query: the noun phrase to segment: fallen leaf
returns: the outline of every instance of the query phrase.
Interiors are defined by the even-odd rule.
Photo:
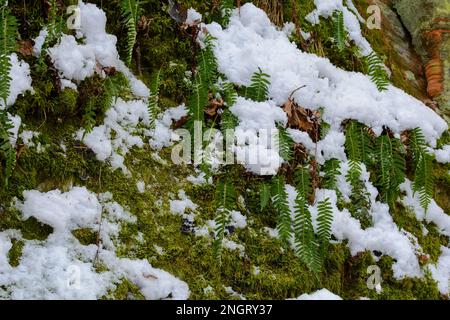
[[[22,40],[18,41],[18,48],[19,46],[18,52],[23,56],[31,56],[33,53],[33,44],[31,40]]]

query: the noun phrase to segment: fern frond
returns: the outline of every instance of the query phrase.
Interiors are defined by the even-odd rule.
[[[267,183],[262,183],[260,187],[260,203],[261,211],[263,211],[269,204],[271,197],[271,189],[270,185],[266,184]]]
[[[189,99],[188,104],[188,113],[190,117],[190,122],[193,126],[193,121],[199,121],[204,122],[204,109],[208,103],[208,89],[204,87],[198,77],[197,78],[194,83],[192,92]]]
[[[345,148],[347,152],[348,158],[350,160],[360,162],[362,161],[362,142],[359,134],[360,130],[358,123],[355,121],[351,121],[346,125],[345,136],[346,137],[345,144]]]
[[[334,159],[327,160],[324,165],[323,168],[324,175],[323,178],[323,188],[335,190],[337,189],[337,177],[341,174],[340,169],[340,162],[338,159],[332,158]]]
[[[150,88],[150,93],[148,109],[150,124],[150,128],[155,129],[158,112],[159,92],[160,80],[162,69],[159,69],[155,74],[151,83]]]
[[[284,245],[288,245],[291,237],[292,231],[291,221],[290,210],[288,203],[288,196],[285,187],[285,182],[283,177],[279,176],[273,178],[271,191],[272,197],[272,201],[273,205],[277,212],[278,216],[278,221],[277,228],[279,236]]]
[[[230,82],[227,82],[223,84],[223,91],[224,101],[227,107],[229,108],[233,106],[236,103],[238,96],[237,92],[234,87],[234,84]]]
[[[214,44],[215,38],[208,33],[203,40],[204,48],[199,52],[198,61],[198,74],[200,78],[202,85],[209,88],[215,82],[215,78],[217,74],[218,64],[217,66],[217,61],[214,54]]]
[[[259,67],[257,72],[254,73],[251,79],[251,85],[247,88],[245,96],[250,99],[254,101],[259,102],[266,101],[268,98],[268,94],[269,90],[268,88],[270,84],[270,79],[269,81],[270,76],[262,71]]]
[[[120,3],[121,14],[123,22],[127,30],[126,48],[126,52],[125,63],[129,66],[131,63],[134,47],[136,43],[137,31],[137,25],[141,10],[140,5],[140,0],[121,0]]]
[[[363,163],[367,165],[371,165],[373,161],[374,153],[374,147],[371,135],[369,134],[368,127],[359,123],[358,122],[356,127],[357,132],[357,136],[358,135],[361,142],[360,144],[361,150],[361,159]]]
[[[351,160],[349,160],[349,167],[348,171],[346,175],[346,181],[352,186],[354,193],[360,186],[360,177],[362,172],[361,163],[357,161]]]
[[[391,177],[390,173],[393,165],[393,154],[391,141],[388,135],[383,135],[378,138],[376,143],[377,147],[377,161],[379,165],[380,169],[378,180],[378,184],[381,188],[382,192],[381,196],[384,198],[385,202],[388,202],[388,192],[390,188],[391,184]]]
[[[312,192],[311,176],[310,173],[308,166],[299,166],[296,170],[294,176],[297,192],[304,198],[308,200]]]
[[[312,222],[312,217],[308,207],[308,200],[298,191],[295,203],[295,208],[294,229],[296,242],[297,252],[300,257],[304,257],[306,261],[309,259],[305,258],[310,255],[311,248],[311,244],[314,240],[314,230]]]
[[[225,131],[231,129],[235,129],[238,124],[238,120],[236,116],[228,109],[227,109],[222,113],[221,118],[222,118],[221,125],[222,130]]]
[[[421,129],[420,128],[416,128],[412,130],[411,131],[409,135],[409,145],[412,156],[413,162],[413,167],[416,168],[421,160],[422,154],[426,153],[426,145],[427,147],[426,141]]]
[[[365,57],[366,67],[367,65],[368,74],[377,87],[380,92],[386,90],[389,85],[389,77],[385,69],[382,61],[377,54],[373,51],[371,54]]]
[[[95,99],[87,100],[87,104],[85,108],[82,120],[83,124],[84,132],[82,139],[84,139],[85,135],[91,133],[93,129],[96,124]]]
[[[344,20],[344,16],[342,11],[335,11],[332,16],[333,32],[333,36],[335,44],[339,51],[343,51],[345,48],[346,33],[345,29]]]
[[[16,164],[16,150],[10,141],[11,134],[10,131],[13,127],[12,123],[8,116],[7,112],[4,110],[0,110],[0,155],[3,160],[1,166],[4,167],[3,173],[4,177],[4,183],[5,187],[8,187],[8,181],[11,176],[13,171]]]
[[[331,229],[333,218],[333,213],[331,203],[329,198],[326,199],[318,203],[318,214],[317,218],[318,228],[317,232],[320,249],[320,255],[324,260],[328,252],[328,247],[331,236]]]
[[[16,35],[18,26],[16,18],[10,14],[10,9],[7,7],[2,7],[0,10],[0,97],[3,101],[6,108],[7,103],[7,99],[9,95],[10,91],[10,80],[11,82],[10,73],[11,67],[10,54],[14,52],[16,48]]]
[[[434,194],[434,190],[435,180],[432,173],[432,167],[433,157],[427,153],[423,153],[416,169],[415,175],[415,179],[413,185],[413,191],[419,193],[420,201],[422,207],[427,211],[432,199]]]
[[[216,224],[215,237],[213,245],[213,249],[214,255],[217,261],[221,264],[221,255],[222,245],[225,234],[226,227],[230,221],[230,212],[234,206],[236,201],[236,196],[234,188],[231,182],[227,181],[220,181],[217,186],[216,195],[216,201],[217,211],[215,221]]]
[[[379,172],[377,184],[380,188],[380,195],[386,203],[390,203],[394,204],[399,194],[399,185],[404,182],[406,169],[404,156],[400,152],[400,141],[391,138],[387,135],[382,135],[376,140],[377,156],[377,165],[379,168]]]
[[[427,151],[427,146],[425,137],[420,128],[416,128],[411,131],[409,137],[409,146],[413,162],[414,178],[413,189],[414,193],[419,193],[421,206],[427,211],[430,203],[434,194],[434,187],[435,181],[432,172],[433,158]]]
[[[293,157],[293,145],[294,143],[291,137],[283,126],[278,126],[278,134],[276,137],[276,147],[278,148],[279,154],[284,161],[290,161]]]
[[[402,144],[399,140],[395,139],[393,143],[393,164],[391,172],[391,182],[389,200],[393,204],[400,194],[400,185],[405,181],[406,173],[406,162]]]
[[[204,49],[200,51],[198,59],[199,63],[198,71],[195,77],[192,91],[188,105],[188,112],[190,116],[188,124],[192,129],[194,121],[200,121],[204,124],[204,108],[208,105],[209,101],[208,95],[210,89],[215,81],[215,78],[217,74],[217,62],[215,58],[213,50],[214,48],[214,42],[215,38],[208,34],[203,41],[204,41]]]

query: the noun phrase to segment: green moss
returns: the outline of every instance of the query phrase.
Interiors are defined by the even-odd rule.
[[[12,246],[9,252],[8,253],[8,257],[9,263],[12,267],[16,267],[19,265],[22,254],[24,243],[23,241],[17,240],[14,239],[12,242]]]
[[[92,244],[97,244],[98,240],[98,232],[91,229],[84,228],[82,229],[77,229],[72,231],[72,233],[78,240],[81,244],[86,246]]]
[[[145,298],[140,291],[138,286],[125,279],[123,279],[117,286],[114,290],[110,291],[105,297],[102,297],[102,299],[125,300],[145,300]]]
[[[0,231],[11,229],[15,229],[21,231],[23,238],[29,240],[35,239],[38,240],[44,240],[51,234],[53,230],[51,227],[41,223],[34,218],[30,218],[26,220],[21,220],[17,211],[13,210],[0,213]]]

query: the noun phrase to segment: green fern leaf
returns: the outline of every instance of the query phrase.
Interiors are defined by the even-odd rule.
[[[269,81],[270,76],[262,71],[259,67],[257,72],[254,73],[251,79],[251,85],[247,88],[245,96],[249,99],[258,102],[266,101],[268,98],[268,94],[269,90],[268,88],[270,84],[270,79]]]
[[[343,51],[345,48],[346,33],[345,29],[344,20],[344,16],[342,11],[335,11],[333,14],[332,18],[333,28],[333,35],[334,41],[339,51]]]
[[[9,95],[10,91],[10,83],[11,79],[9,74],[11,69],[10,54],[14,52],[16,48],[16,35],[18,26],[15,17],[11,15],[8,7],[2,7],[0,10],[0,97],[3,101],[5,106],[7,105],[7,99]]]
[[[261,211],[263,211],[269,204],[271,197],[271,188],[269,184],[263,183],[260,188],[260,203]]]
[[[159,92],[160,80],[162,69],[159,69],[155,74],[151,83],[150,90],[151,93],[149,99],[148,111],[149,115],[150,123],[150,128],[155,129],[158,112]]]
[[[323,260],[325,259],[328,252],[328,247],[331,236],[331,229],[333,218],[333,213],[331,203],[329,198],[326,199],[318,203],[318,217],[317,215],[318,231],[317,231],[320,250],[320,254]]]
[[[120,3],[121,14],[123,22],[127,30],[126,49],[126,55],[125,62],[128,66],[132,64],[131,63],[134,47],[136,43],[137,31],[137,25],[141,10],[140,5],[140,0],[121,0]]]
[[[308,200],[312,193],[311,177],[309,169],[307,166],[299,166],[296,171],[294,177],[298,193],[304,198]]]
[[[295,202],[295,219],[294,224],[295,244],[296,254],[300,259],[313,273],[320,273],[322,263],[319,251],[319,245],[316,241],[312,221],[312,217],[308,207],[307,199],[303,197],[300,193],[298,193]]]
[[[336,190],[337,188],[337,177],[341,174],[340,169],[340,162],[338,159],[332,158],[334,159],[327,160],[323,166],[323,170],[324,174],[322,182],[323,187],[327,189]]]
[[[379,91],[383,91],[387,89],[389,85],[389,77],[385,69],[382,61],[376,53],[372,52],[371,54],[365,57],[365,60],[368,71],[368,74],[377,87]]]
[[[0,159],[3,159],[4,165],[3,175],[4,177],[4,184],[7,188],[9,179],[12,175],[12,173],[16,164],[16,151],[14,147],[10,142],[11,135],[10,130],[14,127],[8,116],[7,112],[4,110],[0,110],[0,155],[1,155]]]
[[[388,198],[389,194],[388,192],[390,188],[391,184],[391,169],[393,165],[393,157],[392,144],[390,139],[388,135],[383,135],[378,138],[376,143],[377,147],[377,161],[379,165],[380,169],[378,180],[377,182],[381,189],[381,195],[385,202],[389,202]]]
[[[433,197],[434,193],[434,188],[435,182],[432,171],[432,167],[433,157],[427,153],[423,153],[422,155],[415,173],[415,178],[414,182],[413,187],[414,192],[418,192],[419,194],[421,206],[427,211]]]
[[[290,211],[288,203],[288,196],[285,187],[284,177],[278,176],[280,177],[274,177],[272,181],[272,189],[271,187],[272,201],[273,205],[277,212],[278,216],[278,221],[277,228],[279,236],[284,245],[288,245],[291,237],[292,231]]]
[[[278,126],[278,134],[276,138],[276,144],[278,148],[279,152],[279,155],[286,161],[290,161],[293,157],[293,150],[292,148],[294,144],[293,140],[284,127],[280,126]]]
[[[413,167],[416,168],[421,160],[422,154],[426,153],[426,145],[427,147],[426,141],[421,129],[420,128],[416,128],[412,130],[411,131],[409,135],[409,146],[411,151],[413,162]]]
[[[230,82],[227,82],[223,84],[223,91],[224,101],[227,107],[227,108],[231,108],[236,102],[238,97],[238,95],[234,87],[234,84]]]

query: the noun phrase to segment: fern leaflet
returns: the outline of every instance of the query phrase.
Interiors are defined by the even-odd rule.
[[[254,73],[251,79],[251,85],[247,88],[245,96],[253,101],[260,102],[264,101],[268,99],[268,88],[270,84],[269,80],[270,76],[262,71],[259,67],[257,72]]]
[[[345,48],[345,44],[346,34],[344,22],[344,16],[342,11],[335,11],[333,14],[332,18],[333,28],[333,35],[334,41],[339,51],[343,51]]]
[[[277,212],[278,216],[278,221],[277,228],[279,236],[284,245],[288,245],[292,233],[291,222],[290,209],[288,203],[288,197],[287,193],[285,189],[285,182],[283,177],[279,176],[280,177],[274,177],[272,181],[272,189],[271,187],[272,201],[273,205]]]
[[[278,126],[278,134],[276,137],[276,143],[278,148],[279,154],[285,161],[289,161],[291,160],[293,156],[293,152],[292,147],[294,143],[291,137],[283,126]]]
[[[4,168],[3,172],[4,178],[4,183],[5,187],[8,187],[8,181],[11,176],[16,163],[16,151],[10,140],[11,135],[10,131],[13,127],[12,123],[8,116],[7,112],[4,110],[0,110],[0,153],[2,156],[4,164]]]
[[[372,52],[371,54],[365,57],[365,60],[368,71],[368,74],[377,87],[379,91],[383,91],[387,89],[389,84],[389,77],[385,69],[382,61],[376,53]]]
[[[137,25],[141,10],[140,5],[140,0],[121,0],[120,3],[121,14],[123,22],[125,25],[127,30],[126,49],[126,54],[125,61],[128,67],[131,63],[134,47],[136,43],[137,31]]]
[[[260,188],[260,203],[261,211],[263,211],[269,204],[271,197],[271,189],[269,184],[263,183]]]
[[[7,7],[1,7],[0,10],[0,99],[2,99],[6,108],[8,98],[10,91],[10,80],[11,82],[10,74],[11,66],[10,55],[15,51],[16,47],[16,38],[15,40],[18,25],[15,17],[10,14],[10,9]]]
[[[326,199],[318,203],[318,214],[317,218],[318,232],[317,230],[321,258],[324,260],[326,257],[328,251],[328,247],[331,236],[331,228],[333,219],[333,215],[331,203],[329,198]]]
[[[323,182],[322,184],[324,188],[329,189],[336,190],[337,188],[337,177],[341,174],[340,169],[340,162],[338,159],[332,158],[334,159],[327,160],[324,165],[323,168],[324,175],[323,178]]]
[[[149,99],[148,111],[150,124],[150,129],[154,129],[156,125],[156,121],[158,113],[159,91],[161,73],[161,69],[159,69],[155,74],[151,83],[150,90],[151,93]]]

